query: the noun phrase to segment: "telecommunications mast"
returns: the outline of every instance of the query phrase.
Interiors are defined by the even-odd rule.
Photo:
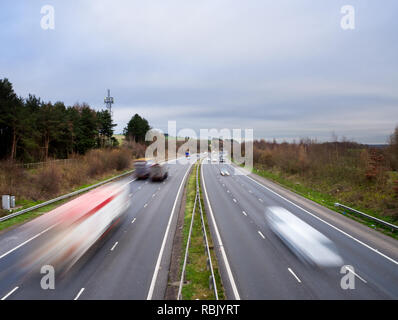
[[[109,96],[105,97],[104,101],[106,105],[106,107],[111,115],[112,116],[113,116],[112,109],[112,104],[114,104],[114,98],[110,96],[110,89],[108,89],[108,95]]]

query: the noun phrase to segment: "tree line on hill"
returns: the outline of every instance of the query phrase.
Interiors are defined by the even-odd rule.
[[[19,97],[14,91],[13,84],[7,79],[0,79],[0,160],[7,160],[25,162],[45,161],[51,158],[64,159],[73,154],[83,154],[92,149],[118,146],[119,142],[114,136],[114,124],[110,112],[106,110],[96,111],[85,103],[67,106],[62,102],[51,103],[43,101],[34,95],[29,94],[28,98]],[[127,141],[133,141],[139,144],[144,144],[146,134],[151,128],[147,120],[136,113],[128,123],[123,133]]]
[[[44,161],[50,158],[66,158],[72,153],[84,154],[90,149],[107,146],[114,146],[118,144],[117,140],[113,137],[115,125],[108,110],[96,111],[86,103],[67,106],[62,102],[51,103],[43,101],[39,98],[31,94],[25,99],[17,96],[10,81],[6,79],[0,79],[0,159],[6,159],[27,162]]]

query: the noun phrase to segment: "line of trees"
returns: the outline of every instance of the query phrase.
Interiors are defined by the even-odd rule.
[[[398,220],[398,126],[390,137],[389,145],[381,146],[370,146],[348,141],[340,141],[320,143],[305,138],[297,143],[280,143],[261,140],[254,141],[253,148],[253,161],[256,169],[262,169],[295,185],[303,185],[321,193],[331,195],[340,202],[352,206],[377,212],[381,215],[390,217],[394,220]]]
[[[108,146],[116,146],[119,142],[113,137],[115,125],[108,110],[95,111],[86,103],[66,107],[63,102],[47,103],[32,95],[25,99],[17,96],[10,81],[6,79],[0,79],[0,159],[7,159],[27,162],[44,161],[50,158],[66,158],[72,153],[84,154],[90,149]]]

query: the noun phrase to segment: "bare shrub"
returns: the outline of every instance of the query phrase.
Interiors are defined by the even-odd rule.
[[[92,183],[106,175],[114,174],[118,171],[126,170],[131,167],[133,158],[142,157],[145,155],[145,145],[133,142],[128,146],[124,146],[120,148],[114,148],[91,150],[84,156],[74,154],[69,157],[75,161],[62,161],[54,163],[48,163],[43,166],[26,169],[14,162],[4,161],[0,163],[0,194],[8,194],[16,196],[17,202],[22,199],[32,201],[47,200],[63,194],[71,192],[77,187],[83,185]]]
[[[131,158],[130,153],[128,149],[122,149],[120,150],[114,150],[113,154],[114,168],[118,171],[124,170],[130,167],[131,163]]]
[[[76,186],[83,184],[87,181],[88,177],[88,164],[82,159],[77,159],[77,161],[64,168],[63,178],[71,187]]]
[[[125,144],[126,148],[130,150],[132,158],[135,159],[141,158],[145,156],[145,153],[146,147],[144,144],[138,143],[134,141],[130,141]]]
[[[389,171],[394,170],[393,160],[398,148],[398,127],[391,141],[390,148],[373,148],[345,140],[322,143],[307,139],[302,140],[298,143],[279,143],[262,140],[254,141],[253,149],[254,153],[253,158],[255,166],[271,170],[280,174],[285,178],[302,184],[321,192],[332,195],[342,202],[356,204],[360,207],[372,209],[376,211],[393,217],[398,215],[398,184],[393,182],[397,178],[389,179]]]
[[[22,182],[25,180],[25,173],[23,169],[14,163],[10,161],[4,161],[0,163],[0,188],[1,194],[16,194],[14,190],[17,190]]]
[[[62,179],[62,172],[59,166],[55,165],[50,165],[39,170],[38,174],[36,176],[36,186],[40,191],[42,196],[47,197],[51,197],[57,195],[60,191]]]

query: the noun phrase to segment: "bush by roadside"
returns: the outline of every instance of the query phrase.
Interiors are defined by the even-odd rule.
[[[53,198],[72,191],[73,190],[132,168],[132,160],[143,155],[145,147],[138,150],[134,149],[135,146],[124,146],[126,147],[115,149],[103,149],[91,150],[84,156],[74,156],[75,161],[64,163],[60,163],[54,162],[41,168],[29,169],[25,169],[17,166],[13,163],[7,161],[0,163],[0,194],[8,194],[16,196],[17,206],[27,206]],[[5,210],[0,210],[0,216],[6,214]]]
[[[398,199],[396,190],[398,174],[391,164],[390,148],[372,147],[346,141],[339,142],[319,143],[308,140],[304,140],[297,143],[281,143],[261,141],[254,141],[254,167],[263,173],[290,184],[296,188],[309,189],[330,197],[339,202],[396,223],[398,219]]]

